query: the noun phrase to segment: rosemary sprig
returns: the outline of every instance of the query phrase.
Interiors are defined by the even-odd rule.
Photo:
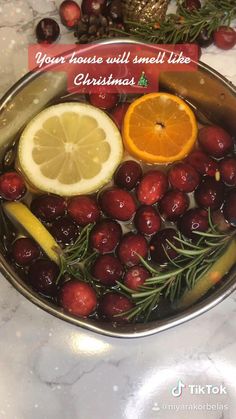
[[[126,22],[129,31],[123,32],[123,35],[130,35],[146,42],[159,44],[166,43],[193,42],[197,39],[200,33],[204,30],[209,36],[221,25],[229,25],[232,20],[236,17],[236,5],[235,0],[206,0],[205,4],[200,9],[192,11],[188,11],[183,5],[183,1],[177,1],[178,8],[176,14],[168,14],[165,19],[161,23],[156,22],[146,25],[142,23],[132,22]]]

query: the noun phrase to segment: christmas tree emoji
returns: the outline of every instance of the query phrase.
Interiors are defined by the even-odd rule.
[[[145,72],[142,72],[142,73],[138,82],[138,86],[145,87],[149,86],[148,85],[148,80],[145,74]]]

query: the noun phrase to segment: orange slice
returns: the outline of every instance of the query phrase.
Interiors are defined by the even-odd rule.
[[[196,140],[197,134],[197,124],[195,116],[193,112],[190,108],[183,100],[176,96],[166,93],[159,92],[145,95],[137,99],[130,105],[124,118],[123,131],[123,138],[124,144],[129,153],[140,160],[151,163],[170,163],[181,159],[188,155]]]

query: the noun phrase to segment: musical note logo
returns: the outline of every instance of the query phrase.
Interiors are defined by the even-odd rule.
[[[186,387],[184,383],[180,380],[179,379],[177,386],[173,387],[172,391],[172,395],[175,397],[180,397],[182,394],[184,388]]]

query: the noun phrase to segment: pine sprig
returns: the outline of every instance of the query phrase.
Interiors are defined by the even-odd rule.
[[[151,24],[146,24],[134,22],[126,22],[129,32],[123,32],[123,35],[129,35],[143,41],[159,44],[166,43],[194,42],[203,30],[210,36],[220,25],[229,25],[236,16],[236,5],[235,0],[206,0],[205,4],[198,10],[189,11],[183,6],[183,2],[177,1],[178,8],[176,14],[168,14],[162,22],[154,22]]]

